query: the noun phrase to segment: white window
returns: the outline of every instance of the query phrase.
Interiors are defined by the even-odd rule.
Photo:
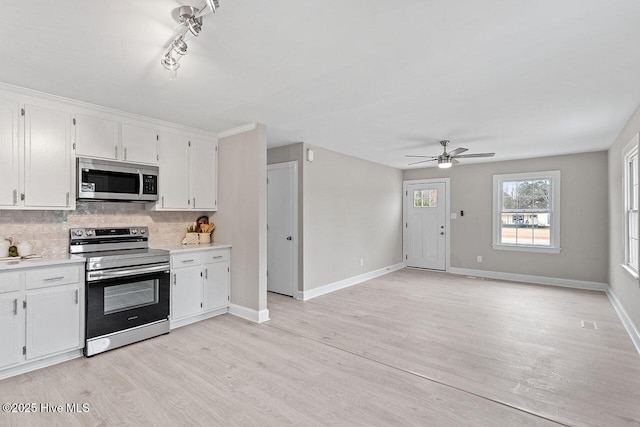
[[[638,198],[639,193],[638,164],[638,134],[633,139],[623,151],[624,161],[624,183],[625,241],[625,266],[636,278],[638,275],[638,256],[639,242],[638,227],[639,223],[638,212],[639,205]]]
[[[546,171],[526,173],[494,175],[493,180],[493,249],[535,252],[560,253],[560,171]]]

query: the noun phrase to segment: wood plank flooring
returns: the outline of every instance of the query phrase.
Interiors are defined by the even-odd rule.
[[[226,314],[175,330],[167,335],[89,358],[83,358],[0,381],[1,402],[70,403],[89,403],[89,412],[72,414],[0,414],[0,425],[19,426],[205,425],[209,426],[352,425],[404,426],[427,425],[638,425],[640,421],[640,358],[603,293],[484,280],[406,269],[306,302],[269,294],[271,321],[258,326]],[[580,320],[596,321],[598,330],[581,329]]]
[[[640,425],[640,357],[604,293],[554,287],[475,279],[439,273],[405,269],[304,303],[292,304],[287,297],[273,296],[269,301],[272,325],[397,368],[562,423],[573,425]],[[582,329],[581,320],[596,321],[598,330]]]

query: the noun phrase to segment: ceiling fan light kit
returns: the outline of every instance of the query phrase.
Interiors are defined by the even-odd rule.
[[[455,163],[459,162],[455,159],[466,158],[492,157],[496,154],[493,153],[461,154],[469,150],[466,148],[462,148],[462,147],[455,149],[450,152],[447,152],[447,147],[450,141],[448,140],[441,140],[440,143],[443,147],[443,154],[436,156],[412,155],[406,155],[406,157],[411,157],[426,158],[425,160],[409,163],[409,165],[413,165],[423,163],[434,161],[437,161],[437,166],[443,169],[450,168]]]
[[[170,79],[175,79],[177,76],[177,71],[180,67],[179,61],[187,52],[188,45],[186,44],[187,36],[196,37],[201,33],[203,21],[203,16],[215,12],[219,6],[219,0],[205,0],[206,5],[201,9],[191,6],[181,6],[178,10],[178,22],[183,25],[178,34],[170,44],[167,50],[160,61]]]

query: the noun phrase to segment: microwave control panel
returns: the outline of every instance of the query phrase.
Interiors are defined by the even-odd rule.
[[[158,194],[157,185],[157,179],[158,179],[157,175],[145,175],[147,174],[143,175],[143,194],[147,194],[154,195]]]

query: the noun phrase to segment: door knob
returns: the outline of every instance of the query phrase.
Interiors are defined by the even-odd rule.
[[[292,239],[292,236],[288,236],[286,239],[289,241],[293,240]]]

